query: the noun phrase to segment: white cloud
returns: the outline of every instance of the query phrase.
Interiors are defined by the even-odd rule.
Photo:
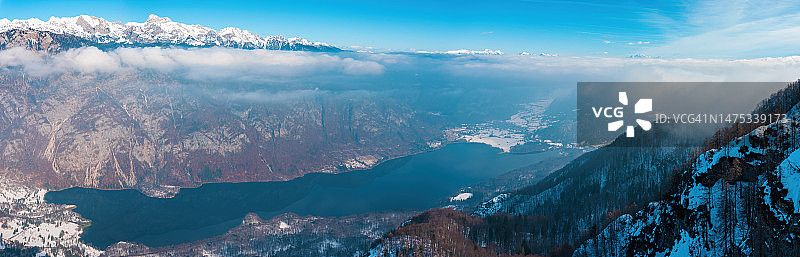
[[[792,81],[798,79],[800,68],[800,56],[772,58],[742,59],[733,60],[719,59],[653,59],[590,57],[520,56],[482,56],[482,61],[476,61],[452,63],[451,71],[467,76],[522,74],[531,78],[531,81],[557,81],[573,84],[578,81],[621,81],[644,82],[700,82],[707,81],[711,82],[750,81],[754,82],[771,81]]]
[[[670,17],[656,13],[647,13],[644,21],[662,30],[665,44],[654,46],[647,51],[648,54],[669,57],[722,58],[753,58],[771,56],[786,56],[800,54],[796,47],[800,42],[797,36],[800,31],[800,9],[795,1],[772,1],[768,3],[757,1],[735,0],[733,1],[702,1],[689,3],[685,6],[686,12]]]
[[[800,31],[800,15],[793,14],[747,22],[705,32],[676,39],[669,44],[651,49],[651,53],[667,56],[727,57],[740,56],[758,57],[765,56],[777,56],[794,55],[799,53],[797,46],[800,45],[800,40],[797,36]]]
[[[344,65],[343,72],[354,75],[375,74],[384,72],[384,67],[380,64],[373,62],[368,62],[356,60],[352,58],[343,58],[342,61]]]
[[[21,66],[27,64],[43,63],[43,56],[34,52],[25,50],[24,48],[12,48],[4,51],[0,55],[0,65],[5,66]]]
[[[422,74],[442,80],[453,80],[459,78],[483,77],[487,80],[466,80],[496,83],[498,87],[506,81],[520,82],[533,85],[543,81],[556,83],[561,86],[573,85],[578,81],[789,81],[796,80],[800,69],[800,56],[748,59],[701,59],[574,57],[543,54],[539,55],[425,55],[380,53],[374,54],[344,53],[336,54],[214,48],[194,49],[122,48],[107,52],[90,47],[71,50],[53,55],[33,52],[15,48],[0,52],[0,67],[20,66],[31,75],[44,75],[61,72],[93,72],[102,73],[144,71],[164,72],[192,80],[205,80],[251,82],[285,82],[288,90],[321,88],[334,91],[338,87],[328,87],[324,84],[346,85],[338,88],[366,89],[396,86],[392,82]],[[428,85],[450,86],[437,80]],[[290,95],[302,95],[306,91],[297,91]]]
[[[320,73],[351,75],[368,75],[381,74],[384,70],[384,65],[370,60],[360,60],[321,53],[295,52],[260,50],[250,50],[219,48],[178,49],[174,48],[120,48],[109,52],[105,52],[93,47],[84,47],[50,55],[23,50],[18,48],[3,50],[0,54],[0,66],[22,66],[26,71],[35,75],[44,75],[57,72],[88,72],[109,73],[142,70],[179,73],[190,79],[235,79],[240,78],[269,80],[278,77],[294,77]]]
[[[648,41],[638,41],[636,42],[628,42],[627,45],[635,45],[650,44],[650,42]]]
[[[75,68],[77,71],[90,73],[95,72],[109,73],[118,71],[121,67],[121,60],[117,56],[109,54],[93,47],[81,48],[74,51],[66,51],[53,60],[53,66],[66,70],[70,68]]]
[[[282,102],[311,97],[321,94],[326,93],[326,91],[314,90],[291,90],[272,92],[260,90],[256,91],[249,91],[227,92],[221,95],[231,101],[244,102],[256,102],[260,103],[271,102]]]

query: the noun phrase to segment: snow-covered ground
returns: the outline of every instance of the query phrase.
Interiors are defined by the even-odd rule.
[[[380,160],[379,158],[371,155],[367,155],[363,156],[359,156],[355,158],[344,161],[341,165],[345,166],[348,170],[359,169],[365,169],[370,168],[376,165]]]
[[[785,198],[794,204],[794,213],[800,213],[800,150],[796,150],[789,155],[779,166],[780,178],[781,182],[786,190],[788,191]]]
[[[82,231],[82,227],[89,222],[79,217],[77,213],[70,211],[75,206],[50,204],[44,201],[46,190],[26,186],[0,176],[0,212],[2,216],[0,220],[0,233],[3,243],[16,242],[28,247],[38,247],[45,253],[51,256],[67,256],[71,255],[88,256],[99,256],[102,252],[79,241],[79,236]]]
[[[531,131],[535,131],[539,129],[547,127],[549,125],[545,119],[544,113],[554,100],[555,99],[550,98],[537,101],[532,103],[526,104],[524,109],[513,115],[506,121],[517,126],[525,128]]]
[[[795,107],[787,116],[792,117],[753,130],[749,134],[736,138],[719,148],[710,150],[697,157],[693,165],[681,173],[682,180],[674,194],[652,204],[633,215],[624,215],[606,227],[597,237],[587,241],[577,249],[573,256],[616,256],[612,253],[626,253],[630,255],[675,256],[728,256],[732,255],[763,256],[772,251],[794,256],[792,244],[796,238],[797,210],[800,205],[800,175],[797,170],[800,163],[800,145],[798,139],[800,124],[800,114]],[[760,173],[755,180],[743,179],[740,167],[753,167],[752,172]],[[765,206],[777,219],[760,216],[761,206]],[[776,160],[781,162],[774,169],[767,165]],[[681,220],[680,224],[663,225],[672,220]],[[662,206],[668,208],[651,208],[654,206]]]
[[[463,201],[468,199],[472,197],[473,195],[474,194],[467,192],[463,192],[465,193],[461,193],[453,197],[450,197],[450,201]]]
[[[543,139],[537,136],[536,132],[541,129],[549,127],[552,121],[545,113],[547,109],[554,100],[553,98],[548,98],[525,104],[522,109],[518,112],[505,120],[500,120],[477,124],[465,124],[458,128],[451,129],[449,132],[458,136],[455,138],[469,142],[486,144],[499,149],[505,152],[510,152],[513,147],[530,142],[538,142],[549,145],[553,147],[561,147],[565,145],[560,142],[555,142],[550,139]]]
[[[468,142],[481,143],[486,144],[509,153],[512,147],[526,143],[525,134],[512,132],[507,130],[505,130],[486,126],[489,128],[484,128],[469,132],[461,137]]]

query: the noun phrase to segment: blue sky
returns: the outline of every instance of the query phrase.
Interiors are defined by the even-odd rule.
[[[39,18],[45,20],[51,16],[72,16],[87,14],[113,20],[143,22],[150,13],[169,17],[178,22],[202,25],[217,29],[230,26],[239,27],[260,34],[298,36],[346,47],[359,46],[398,51],[416,50],[439,51],[459,49],[497,49],[513,55],[523,51],[534,53],[542,52],[573,56],[626,56],[637,54],[666,57],[727,58],[744,58],[797,55],[799,46],[800,19],[798,9],[792,2],[758,3],[747,1],[725,1],[670,2],[666,1],[622,1],[611,4],[604,1],[565,1],[551,0],[510,1],[506,0],[488,1],[421,1],[417,0],[395,1],[329,1],[307,0],[283,1],[70,1],[0,0],[0,17],[11,19]]]

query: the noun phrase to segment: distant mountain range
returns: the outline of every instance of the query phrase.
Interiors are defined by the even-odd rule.
[[[341,51],[341,49],[325,43],[311,41],[297,37],[286,38],[280,35],[263,37],[246,30],[232,27],[216,30],[200,25],[191,25],[175,22],[166,17],[161,17],[151,14],[144,23],[132,22],[108,21],[102,18],[85,15],[64,18],[52,17],[46,21],[33,18],[26,20],[16,20],[0,19],[0,49],[20,46],[39,51],[57,52],[77,47],[88,46],[95,46],[102,49],[131,46],[168,46],[191,47],[211,47],[216,46],[246,49],[258,49],[304,51]]]

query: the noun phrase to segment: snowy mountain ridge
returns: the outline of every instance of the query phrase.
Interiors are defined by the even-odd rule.
[[[16,20],[0,19],[0,33],[6,33],[15,30],[31,30],[70,35],[99,44],[138,45],[173,45],[199,47],[206,47],[217,46],[250,49],[295,50],[326,51],[339,51],[340,49],[325,43],[309,41],[299,37],[285,38],[280,35],[262,37],[247,30],[231,27],[216,30],[200,25],[189,25],[173,21],[166,17],[160,17],[152,13],[144,23],[132,22],[108,21],[103,18],[85,15],[73,17],[51,17],[47,22],[34,18],[23,20]]]

